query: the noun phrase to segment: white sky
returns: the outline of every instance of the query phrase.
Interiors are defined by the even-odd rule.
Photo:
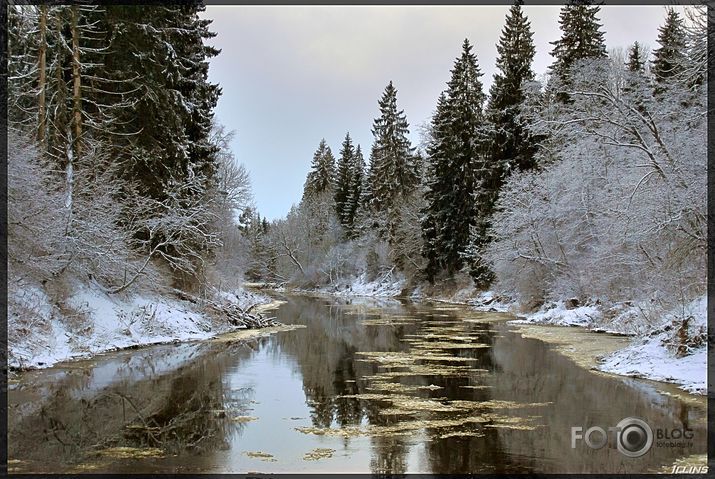
[[[211,61],[210,80],[221,85],[223,92],[216,111],[217,120],[236,132],[232,147],[238,161],[245,164],[250,172],[257,206],[260,213],[274,219],[285,215],[293,203],[299,201],[312,156],[321,138],[325,138],[336,156],[347,130],[362,147],[367,161],[372,139],[370,129],[377,114],[377,101],[390,79],[398,90],[398,105],[407,114],[414,145],[419,140],[415,126],[429,120],[465,37],[472,43],[481,68],[486,92],[494,74],[497,43],[509,6],[207,6],[204,16],[213,20],[210,29],[218,34],[210,43],[223,51]],[[604,6],[600,13],[608,48],[626,47],[636,41],[655,48],[658,27],[664,19],[665,11],[663,6]],[[551,42],[560,37],[557,6],[524,6],[524,10],[531,22],[536,50],[534,69],[538,75],[544,74],[550,62]]]

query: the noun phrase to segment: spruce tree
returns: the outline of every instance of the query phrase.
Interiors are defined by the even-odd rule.
[[[628,58],[626,62],[626,66],[628,70],[635,73],[644,71],[645,63],[645,59],[643,53],[643,48],[637,41],[628,49]]]
[[[365,163],[360,145],[357,145],[350,168],[350,180],[346,202],[343,208],[342,213],[348,233],[348,237],[354,238],[357,232],[355,223],[357,218],[363,196],[365,172]]]
[[[126,5],[107,6],[106,28],[112,54],[105,57],[105,68],[114,73],[117,80],[129,81],[133,88],[124,97],[133,102],[133,108],[122,112],[116,129],[117,137],[112,143],[114,153],[125,159],[124,175],[127,179],[137,184],[142,194],[161,201],[168,184],[184,181],[190,177],[201,178],[207,187],[215,170],[214,158],[217,150],[209,141],[212,115],[220,93],[219,86],[208,82],[208,60],[219,53],[217,49],[205,45],[204,41],[216,35],[207,29],[211,21],[198,18],[204,7],[196,5],[138,7]],[[116,96],[116,92],[109,91],[108,98]],[[142,72],[130,76],[123,72]]]
[[[428,172],[429,184],[425,195],[428,203],[425,224],[426,255],[428,260],[427,277],[433,277],[435,266],[439,264],[449,276],[460,270],[464,262],[463,254],[469,243],[470,227],[478,224],[478,215],[483,208],[479,203],[483,196],[479,192],[486,184],[491,176],[490,165],[485,156],[485,124],[483,110],[485,96],[480,78],[482,74],[469,42],[465,39],[461,56],[455,62],[451,77],[433,120],[433,141],[428,149],[429,163]]]
[[[325,139],[321,139],[319,146],[314,154],[311,165],[311,170],[308,174],[304,187],[303,199],[313,198],[323,193],[327,192],[332,194],[335,180],[335,160],[330,148],[326,143]]]
[[[355,158],[355,151],[349,133],[347,133],[342,145],[339,155],[336,172],[334,198],[337,217],[342,225],[347,228],[350,222],[349,213],[348,200],[351,194],[353,169]]]
[[[438,100],[435,113],[432,118],[430,127],[431,131],[430,141],[427,147],[427,163],[425,183],[427,187],[425,193],[426,206],[422,214],[423,255],[427,261],[424,272],[429,282],[433,282],[435,278],[443,268],[444,262],[442,256],[443,252],[438,241],[438,233],[441,225],[444,221],[444,214],[450,206],[448,202],[450,198],[447,192],[451,189],[449,174],[448,143],[448,125],[449,113],[447,109],[447,102],[446,93],[442,92]]]
[[[551,53],[555,60],[550,67],[552,78],[558,82],[562,88],[569,85],[569,73],[572,66],[580,60],[603,58],[607,57],[606,49],[602,27],[597,16],[600,10],[599,6],[594,6],[575,0],[561,8],[559,23],[562,34],[560,39],[551,43],[554,47]],[[568,96],[561,92],[558,96],[561,101],[566,101]]]
[[[408,138],[409,130],[409,125],[403,110],[398,110],[397,103],[397,91],[391,81],[385,89],[383,95],[379,101],[380,116],[374,120],[372,130],[374,141],[371,152],[370,164],[371,206],[374,211],[379,214],[386,228],[382,232],[388,234],[396,225],[400,201],[411,192],[418,182],[419,178],[413,149]]]
[[[668,7],[664,24],[659,29],[659,34],[657,40],[660,47],[653,52],[654,58],[652,64],[652,71],[656,80],[660,85],[655,91],[662,91],[662,86],[672,81],[683,74],[687,64],[687,53],[686,34],[682,18],[674,9]]]
[[[535,52],[530,25],[519,4],[515,4],[510,9],[498,45],[497,71],[490,92],[490,97],[486,112],[490,133],[486,154],[486,162],[476,198],[478,208],[477,219],[469,228],[469,244],[461,255],[469,262],[471,274],[478,286],[486,286],[494,277],[480,259],[481,252],[489,240],[487,233],[496,200],[505,177],[513,170],[527,170],[535,167],[536,141],[528,132],[519,117],[521,107],[525,99],[522,87],[525,82],[533,81],[535,76],[532,67]]]
[[[498,173],[505,173],[513,169],[531,169],[534,165],[535,146],[518,117],[520,108],[524,101],[523,83],[533,81],[535,77],[532,67],[535,51],[530,24],[523,12],[521,6],[517,4],[511,7],[497,47],[498,57],[496,62],[497,70],[490,92],[487,114],[493,132],[490,144],[490,152],[491,160],[495,167],[493,171]],[[499,189],[501,174],[492,179],[491,189]]]

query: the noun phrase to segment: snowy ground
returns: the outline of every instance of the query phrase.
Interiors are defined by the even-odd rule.
[[[668,382],[678,384],[680,388],[692,393],[706,394],[707,386],[707,353],[705,337],[707,328],[706,297],[702,297],[689,304],[682,310],[668,314],[655,326],[645,326],[642,321],[638,321],[639,314],[636,305],[617,305],[607,316],[598,305],[584,305],[569,308],[565,302],[547,303],[536,312],[511,322],[526,324],[543,324],[565,326],[576,326],[596,331],[634,335],[635,339],[630,346],[603,357],[597,367],[604,372]],[[686,337],[689,347],[677,353],[680,337]],[[687,328],[683,328],[683,318],[690,318]]]
[[[405,285],[405,279],[401,275],[389,274],[381,276],[376,279],[371,281],[367,279],[367,274],[364,273],[349,282],[345,281],[325,287],[319,289],[318,292],[325,293],[337,296],[354,296],[377,297],[394,297],[400,295]]]
[[[666,316],[662,326],[647,336],[634,342],[631,346],[604,357],[599,367],[602,371],[618,374],[676,383],[683,389],[692,393],[707,394],[707,349],[706,344],[707,318],[707,298],[703,297],[687,305],[685,312]],[[691,318],[685,332],[691,344],[681,355],[677,355],[679,332],[683,316]]]
[[[480,292],[475,299],[471,300],[469,303],[475,310],[482,311],[509,312],[512,304],[508,299],[497,295],[490,291]]]
[[[41,288],[26,285],[21,288],[11,288],[8,309],[8,340],[9,366],[15,368],[27,368],[48,367],[63,360],[89,356],[102,352],[134,346],[170,342],[205,339],[233,329],[229,324],[222,323],[198,311],[194,304],[171,297],[155,295],[108,295],[94,287],[84,284],[76,286],[64,305],[54,304]],[[241,290],[234,293],[221,293],[221,300],[236,303],[244,309],[254,304],[271,302],[269,298],[246,290]]]

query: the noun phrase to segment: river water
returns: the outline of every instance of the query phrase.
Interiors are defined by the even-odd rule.
[[[274,314],[281,322],[302,327],[246,341],[221,340],[167,345],[112,353],[43,370],[23,373],[9,384],[8,458],[11,472],[224,473],[319,472],[426,473],[614,473],[659,471],[683,457],[706,452],[706,412],[702,402],[686,400],[665,392],[658,383],[603,375],[583,369],[539,340],[522,338],[507,322],[507,314],[473,312],[461,306],[299,296],[290,296]],[[612,434],[604,447],[594,450],[578,439],[572,448],[572,427],[613,427],[626,416],[644,419],[656,436],[650,450],[638,458],[627,457],[618,450]],[[689,439],[665,443],[656,437],[685,430]]]

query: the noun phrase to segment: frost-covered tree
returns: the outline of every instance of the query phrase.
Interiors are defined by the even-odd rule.
[[[355,149],[349,134],[347,133],[340,150],[337,164],[335,181],[334,196],[336,213],[338,216],[342,225],[347,228],[350,223],[349,213],[350,207],[348,203],[348,198],[350,197],[353,180],[353,175],[355,158]]]
[[[432,117],[427,145],[427,169],[424,181],[426,188],[424,195],[426,202],[422,212],[422,236],[424,241],[423,254],[426,260],[424,273],[431,283],[444,268],[444,255],[441,242],[442,238],[440,234],[441,226],[444,220],[444,212],[450,207],[448,191],[451,187],[451,181],[448,174],[447,142],[449,131],[449,121],[446,93],[442,92],[438,98],[436,110]]]
[[[397,101],[397,90],[391,81],[387,86],[381,98],[378,102],[380,112],[380,116],[373,121],[372,131],[374,138],[370,158],[369,178],[371,195],[370,201],[372,210],[381,217],[383,233],[390,235],[390,230],[395,227],[399,217],[398,210],[405,196],[412,192],[419,179],[414,153],[408,136],[409,132],[409,125],[403,110],[398,110]]]
[[[712,22],[715,16],[715,11],[706,5],[695,5],[685,8],[685,20],[686,40],[688,61],[685,69],[682,75],[682,82],[692,88],[696,88],[701,85],[707,80],[708,66],[708,57],[714,53],[713,50],[715,44],[712,40],[713,30],[708,28],[708,21]]]
[[[356,222],[359,211],[363,206],[363,197],[365,182],[365,162],[360,145],[357,145],[350,167],[350,181],[345,204],[343,210],[343,226],[347,229],[349,238],[355,237],[357,233]]]
[[[230,142],[234,133],[215,121],[211,133],[211,141],[217,148],[217,169],[213,186],[211,203],[216,221],[212,228],[218,232],[218,238],[221,244],[216,250],[212,265],[217,274],[216,280],[220,288],[227,286],[238,289],[244,273],[248,275],[258,269],[257,265],[264,263],[265,252],[261,249],[263,237],[257,234],[252,236],[242,234],[241,226],[245,226],[247,221],[254,222],[260,226],[261,218],[254,210],[249,173],[244,165],[238,163],[230,148]],[[255,241],[244,241],[248,238]],[[257,226],[254,230],[261,230]]]
[[[646,60],[643,49],[643,46],[636,41],[628,50],[628,56],[627,60],[626,65],[629,71],[634,72],[643,72],[645,67]]]
[[[498,54],[497,69],[491,89],[486,114],[491,132],[487,145],[487,157],[490,165],[481,187],[479,222],[475,225],[470,226],[470,242],[463,255],[469,259],[471,274],[478,286],[486,287],[493,279],[493,275],[482,258],[483,251],[490,239],[487,233],[496,200],[505,177],[515,170],[528,170],[535,167],[535,157],[537,140],[528,131],[521,116],[521,110],[525,101],[524,84],[534,80],[534,73],[531,67],[535,52],[530,25],[519,4],[511,7],[497,47]]]
[[[487,113],[490,125],[493,130],[489,146],[491,161],[503,169],[503,173],[507,173],[513,169],[529,169],[534,166],[533,159],[535,152],[534,142],[528,135],[519,118],[520,107],[524,100],[523,83],[535,80],[532,65],[535,52],[530,24],[519,4],[511,7],[497,47],[498,56],[496,64],[497,70],[490,92]],[[501,179],[500,175],[495,177],[493,187],[497,191]],[[501,173],[497,168],[493,171]]]
[[[654,98],[648,85],[639,81],[640,73],[627,71],[620,62],[602,59],[573,65],[573,85],[566,91],[571,99],[569,105],[548,99],[532,112],[530,128],[549,137],[555,150],[548,144],[538,154],[550,157],[542,170],[513,175],[500,197],[492,231],[496,241],[488,247],[487,255],[502,286],[527,302],[531,299],[557,299],[571,296],[604,301],[635,300],[645,308],[691,299],[705,291],[704,253],[707,246],[705,110],[705,88],[694,93],[683,89],[670,89]],[[638,87],[622,90],[623,83]]]
[[[203,43],[213,35],[208,29],[209,21],[197,17],[202,7],[195,5],[168,7],[55,5],[35,7],[12,7],[11,16],[24,38],[13,34],[10,55],[19,54],[11,63],[12,118],[16,125],[29,126],[36,130],[46,167],[64,181],[52,185],[63,190],[68,205],[74,204],[80,177],[97,179],[106,173],[102,163],[83,160],[84,155],[90,158],[108,157],[116,167],[111,169],[121,187],[117,197],[131,202],[136,198],[161,203],[177,199],[176,207],[194,204],[196,198],[210,198],[216,189],[217,149],[210,139],[212,115],[220,90],[208,82],[208,59],[219,52]],[[201,230],[194,246],[200,248],[208,244],[201,238],[210,234],[205,221],[199,229],[188,228],[183,238],[188,241],[188,232]],[[131,225],[138,211],[132,211],[119,223]],[[141,211],[149,215],[167,214],[161,210],[149,208]],[[168,192],[187,195],[187,199],[170,198]],[[170,243],[155,236],[154,241],[169,247]],[[204,256],[210,256],[211,250],[203,250]],[[146,238],[137,238],[143,245]],[[168,256],[177,254],[166,250]]]

